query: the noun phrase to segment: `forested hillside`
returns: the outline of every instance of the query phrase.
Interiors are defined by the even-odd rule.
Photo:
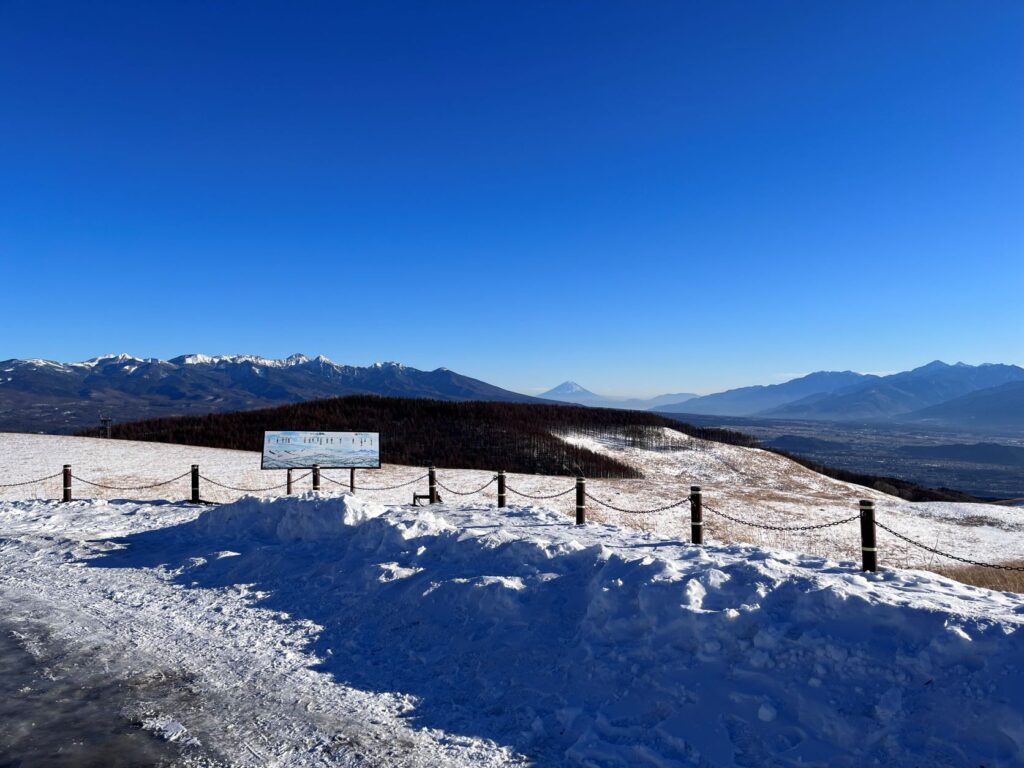
[[[381,433],[381,458],[384,463],[497,470],[549,474],[572,474],[578,469],[589,477],[640,477],[640,471],[619,461],[561,441],[553,432],[593,435],[619,434],[628,444],[656,448],[670,444],[660,427],[669,427],[699,437],[752,446],[757,442],[743,434],[717,429],[689,427],[671,419],[644,412],[565,406],[472,401],[462,402],[370,396],[348,396],[259,410],[150,420],[113,425],[114,438],[251,450],[261,450],[264,430],[373,431]],[[99,435],[99,430],[87,430],[80,434]]]

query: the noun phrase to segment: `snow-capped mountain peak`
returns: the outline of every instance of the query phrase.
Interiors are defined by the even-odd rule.
[[[573,381],[566,381],[543,394],[542,397],[548,397],[556,395],[593,395],[595,394]]]
[[[89,367],[95,367],[98,365],[110,363],[118,363],[143,362],[143,360],[127,353],[121,353],[117,354],[111,354],[103,355],[79,362],[70,364],[74,366]]]
[[[172,358],[170,362],[181,365],[200,366],[214,366],[224,364],[246,364],[259,367],[284,368],[306,364],[310,362],[310,358],[301,353],[295,353],[286,358],[279,359],[247,354],[210,356],[205,354],[198,353],[185,355],[176,358]],[[314,359],[316,363],[335,365],[330,360],[321,355]]]
[[[215,358],[204,354],[190,354],[175,359],[183,365],[208,365],[214,363]]]

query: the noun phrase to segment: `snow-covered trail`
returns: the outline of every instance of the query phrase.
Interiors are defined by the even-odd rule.
[[[47,623],[62,643],[88,649],[114,675],[148,673],[181,681],[183,692],[146,703],[148,717],[178,724],[224,764],[243,766],[501,766],[505,765],[634,766],[1014,766],[1024,761],[1024,598],[977,589],[922,572],[859,573],[855,564],[736,545],[705,547],[605,524],[576,527],[559,511],[519,506],[504,510],[477,504],[389,508],[360,497],[312,495],[296,498],[251,498],[208,510],[185,504],[0,502],[0,598],[12,619]]]
[[[403,694],[372,693],[334,684],[330,677],[313,669],[318,660],[308,650],[321,627],[281,611],[259,607],[266,594],[245,581],[210,590],[180,576],[205,564],[202,556],[186,557],[173,545],[175,525],[192,524],[200,507],[81,501],[68,505],[38,502],[0,504],[0,600],[10,621],[45,623],[62,646],[91,653],[93,663],[122,678],[142,674],[186,680],[194,695],[167,702],[150,702],[145,716],[184,724],[189,734],[232,766],[324,766],[345,765],[434,766],[511,763],[502,752],[468,739],[448,738],[409,728],[402,716],[408,705]],[[106,568],[107,559],[122,551],[124,535],[141,536],[147,531],[171,531],[165,547],[128,547],[132,561]],[[238,555],[226,550],[207,554],[214,560]]]

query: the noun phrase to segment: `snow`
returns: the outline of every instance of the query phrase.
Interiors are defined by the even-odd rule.
[[[140,363],[144,362],[142,359],[126,353],[101,355],[84,361],[66,364],[58,363],[50,363],[58,368],[73,367],[96,367],[98,364],[106,362],[133,362]]]
[[[802,553],[723,541],[717,528],[709,546],[690,546],[678,510],[646,523],[593,510],[587,526],[573,526],[565,497],[544,506],[493,507],[493,487],[464,503],[416,507],[401,505],[422,483],[393,492],[245,496],[219,506],[106,498],[60,503],[8,489],[0,508],[0,596],[8,621],[46,623],[55,641],[90,652],[111,677],[146,675],[185,681],[188,693],[151,703],[143,726],[242,766],[507,766],[529,764],[552,766],[1016,766],[1024,763],[1024,597],[967,586],[924,571],[860,572],[854,559],[807,551],[835,546],[827,537],[805,539]],[[726,446],[652,454],[607,443],[600,447],[646,463],[650,476],[642,481],[592,481],[595,495],[646,507],[696,479],[723,509],[736,509],[759,488],[795,522],[824,509],[850,511],[845,495],[859,490],[776,463],[782,459]],[[208,475],[239,484],[268,485],[284,472],[258,472],[259,454],[76,438],[2,435],[0,465],[5,482],[45,474],[70,461],[78,474],[111,483],[168,478],[198,461]],[[904,505],[870,493],[905,527],[917,506],[922,531],[950,525],[972,532],[987,525],[960,525],[959,505]],[[567,478],[509,475],[509,486],[534,493],[566,488]],[[377,486],[420,476],[421,468],[392,467],[356,475]],[[480,486],[490,473],[438,470],[441,479],[456,489]],[[186,496],[187,480],[153,495]],[[988,505],[974,516],[1003,521]]]
[[[807,526],[856,516],[860,499],[874,500],[879,521],[908,536],[950,553],[991,562],[1024,560],[1024,520],[1017,506],[938,502],[912,503],[866,488],[825,477],[771,452],[696,440],[672,430],[664,430],[677,450],[653,451],[625,446],[615,440],[573,437],[565,438],[639,467],[646,477],[636,480],[590,479],[586,488],[593,497],[626,509],[650,509],[675,502],[687,495],[692,484],[702,486],[705,507],[763,524]],[[72,465],[75,476],[107,485],[126,487],[159,482],[187,472],[192,464],[199,464],[202,475],[234,487],[267,488],[266,494],[281,493],[287,476],[284,470],[261,470],[259,453],[164,444],[58,436],[0,433],[0,482],[9,483],[58,473],[65,462]],[[859,558],[859,532],[856,522],[806,533],[787,533],[743,526],[705,512],[706,540],[779,548],[837,559]],[[686,505],[655,515],[627,515],[588,501],[588,519],[622,525],[663,536],[689,540],[689,511]],[[933,567],[950,563],[878,530],[881,564],[894,567]],[[183,477],[172,484],[134,492],[102,489],[75,480],[75,495],[111,499],[183,499],[189,496],[189,478]],[[425,474],[425,468],[384,464],[380,470],[356,470],[356,486],[379,487],[401,484]],[[572,486],[572,478],[509,473],[508,488],[535,495],[556,493]],[[438,480],[456,490],[478,489],[494,476],[492,472],[438,468]],[[60,498],[61,479],[57,476],[44,484],[0,489],[0,499]],[[412,492],[425,493],[426,482],[387,491],[362,490],[361,494],[387,504],[411,502]],[[202,499],[221,502],[235,500],[240,493],[201,482]],[[323,489],[348,488],[347,471],[324,471]],[[575,502],[572,493],[543,503],[572,516]],[[492,485],[468,500],[494,502],[496,488]],[[295,482],[296,492],[310,490],[310,478]],[[510,492],[509,501],[525,501]]]
[[[200,353],[182,356],[181,363],[185,365],[216,365],[225,363],[234,364],[248,363],[254,366],[277,368],[283,368],[303,364],[309,362],[309,358],[299,352],[284,359],[276,359],[255,355],[224,355],[212,356]],[[321,356],[316,360],[326,362],[331,362]]]
[[[345,528],[385,514],[386,509],[383,505],[355,496],[344,498],[321,498],[319,494],[310,492],[301,498],[303,503],[282,505],[279,498],[263,498],[247,496],[232,504],[216,507],[202,514],[196,521],[196,529],[201,535],[211,537],[244,534],[249,537],[280,541],[325,541],[342,534]]]
[[[58,362],[41,359],[29,359],[24,361],[25,364],[37,368],[51,368],[60,370],[64,370],[64,366]]]
[[[875,502],[878,520],[901,533],[953,554],[994,562],[1024,559],[1024,519],[1016,509],[1002,505],[941,502],[912,503],[868,488],[828,478],[769,451],[705,442],[665,429],[665,434],[682,447],[678,450],[656,451],[631,448],[611,439],[567,437],[569,441],[612,456],[641,468],[646,476],[640,480],[592,480],[593,496],[628,509],[654,508],[680,499],[692,484],[701,486],[705,507],[757,523],[781,526],[813,525],[856,516],[861,498]],[[859,558],[859,531],[856,523],[804,533],[788,533],[741,526],[706,511],[705,531],[712,539],[813,553],[834,558]],[[884,564],[899,567],[929,567],[950,562],[908,545],[880,529],[877,536]],[[643,526],[643,530],[678,536],[689,535],[686,509],[637,520],[595,506],[602,519]]]
[[[215,365],[225,363],[235,364],[248,363],[256,366],[281,368],[304,364],[310,361],[304,354],[296,353],[284,359],[267,358],[257,355],[223,355],[213,356],[199,353],[181,356],[178,360],[184,365]],[[167,362],[156,358],[142,359],[126,353],[101,355],[84,361],[67,363],[38,359],[19,361],[37,367],[47,367],[66,371],[72,368],[94,368],[103,363],[115,362],[140,364],[146,362],[153,364]],[[324,356],[318,356],[315,360],[320,363],[335,365]],[[125,365],[126,369],[133,366]]]

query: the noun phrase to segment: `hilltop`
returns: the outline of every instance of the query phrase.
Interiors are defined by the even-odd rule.
[[[1009,768],[1024,760],[1018,732],[1024,700],[1024,602],[1019,596],[969,587],[932,574],[891,569],[915,556],[880,534],[883,573],[860,572],[855,523],[804,534],[772,533],[757,546],[738,544],[738,528],[710,514],[706,546],[690,546],[685,512],[670,510],[645,518],[593,508],[589,525],[574,526],[564,498],[538,504],[520,499],[504,511],[493,507],[492,488],[427,509],[409,507],[407,490],[274,497],[215,490],[227,504],[206,508],[175,502],[82,500],[63,505],[41,499],[0,502],[0,593],[22,638],[61,677],[101,668],[129,697],[119,717],[164,735],[184,765],[476,767],[622,765],[721,768],[748,765],[863,765]],[[769,452],[696,440],[675,432],[670,449],[630,447],[613,438],[581,438],[597,450],[644,468],[645,479],[595,482],[592,494],[628,507],[655,506],[700,482],[711,506],[735,516],[791,525],[846,517],[864,490],[822,477]],[[282,473],[259,472],[258,455],[237,451],[83,438],[0,434],[0,471],[12,479],[49,473],[56,457],[74,464],[76,475],[119,487],[152,482],[199,462],[205,475],[242,486],[269,485]],[[882,521],[928,541],[955,544],[974,557],[1020,557],[1024,535],[1006,535],[1013,511],[977,505],[909,504],[871,491]],[[566,477],[516,475],[508,483],[524,493],[554,493],[567,484]],[[442,469],[441,482],[457,489],[479,489],[490,473]],[[359,479],[380,486],[416,477],[417,467],[386,466]],[[188,491],[186,482],[150,493],[174,498]],[[121,491],[83,491],[116,499]]]

